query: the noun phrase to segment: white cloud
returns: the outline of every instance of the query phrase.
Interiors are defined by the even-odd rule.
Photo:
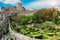
[[[39,8],[48,7],[52,7],[54,5],[55,6],[60,5],[60,0],[40,0],[33,2],[29,3],[26,5],[25,6],[25,7],[30,9],[34,8],[38,8],[41,7]]]
[[[18,2],[22,2],[19,0],[0,0],[0,2],[2,2],[6,4],[16,4]]]

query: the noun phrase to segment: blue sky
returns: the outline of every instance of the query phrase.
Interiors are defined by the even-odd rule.
[[[17,2],[23,3],[21,4],[27,9],[35,9],[46,8],[55,7],[60,8],[60,0],[0,0],[0,7],[5,6],[14,6],[18,3]]]

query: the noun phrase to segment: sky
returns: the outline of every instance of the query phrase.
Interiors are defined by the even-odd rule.
[[[0,7],[7,6],[17,6],[15,5],[19,2],[27,9],[37,9],[44,8],[48,8],[55,7],[60,8],[60,0],[0,0]]]

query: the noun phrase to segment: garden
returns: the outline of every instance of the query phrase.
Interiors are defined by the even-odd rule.
[[[37,12],[32,15],[29,15],[27,16],[23,14],[16,14],[10,17],[10,22],[12,30],[15,32],[22,34],[31,38],[42,39],[46,40],[44,39],[51,40],[60,40],[60,27],[59,29],[60,25],[60,13],[57,9],[53,8],[47,8],[49,9],[45,8],[43,8],[37,11]]]

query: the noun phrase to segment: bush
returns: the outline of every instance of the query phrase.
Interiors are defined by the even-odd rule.
[[[17,14],[14,15],[10,17],[11,20],[16,22],[19,23],[22,18],[26,16],[23,15]]]
[[[29,20],[26,18],[22,18],[22,20],[20,22],[21,25],[26,25],[27,24]]]
[[[39,22],[34,15],[33,17],[32,15],[31,21],[32,19],[32,23],[39,23]]]

